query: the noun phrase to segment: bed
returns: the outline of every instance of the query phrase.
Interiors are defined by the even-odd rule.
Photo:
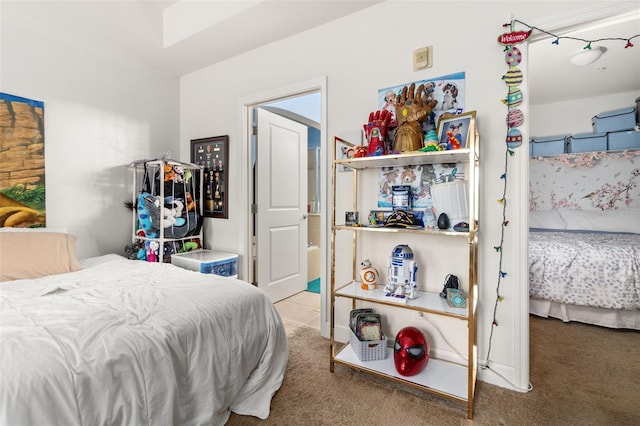
[[[287,339],[283,324],[268,296],[254,286],[240,280],[197,273],[171,265],[132,260],[113,254],[78,261],[74,259],[74,238],[68,234],[43,232],[40,237],[0,233],[1,262],[0,303],[0,425],[38,424],[79,425],[223,425],[231,413],[268,418],[272,398],[281,385],[287,361]],[[34,245],[43,235],[56,240],[44,255],[28,251],[17,252],[20,244]],[[19,263],[27,257],[43,265],[26,268]],[[12,279],[25,273],[32,275],[21,279]]]
[[[575,321],[614,328],[627,328],[640,330],[640,234],[625,234],[621,233],[532,230],[529,235],[529,280],[530,312],[538,316],[559,318],[566,322]]]
[[[613,328],[640,329],[640,150],[615,152],[590,152],[530,158],[529,252],[529,275],[530,313],[541,316],[558,318],[564,321],[575,321]]]

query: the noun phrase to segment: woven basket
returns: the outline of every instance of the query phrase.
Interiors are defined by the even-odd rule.
[[[357,356],[362,361],[370,361],[386,359],[387,357],[387,340],[384,335],[382,340],[362,341],[358,340],[358,339],[351,329],[350,331],[350,344]]]

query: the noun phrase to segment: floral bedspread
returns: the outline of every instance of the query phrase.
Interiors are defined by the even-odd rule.
[[[563,232],[529,232],[529,291],[530,297],[568,304],[622,310],[640,310],[640,234],[581,233]]]

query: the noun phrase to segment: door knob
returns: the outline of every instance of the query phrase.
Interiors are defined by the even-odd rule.
[[[307,219],[307,214],[303,214],[302,217],[302,219]]]

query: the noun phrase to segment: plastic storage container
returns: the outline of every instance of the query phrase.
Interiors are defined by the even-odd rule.
[[[633,129],[636,124],[636,107],[629,107],[600,113],[592,118],[593,133],[613,132],[629,130]]]
[[[531,150],[531,155],[536,156],[550,156],[566,153],[566,135],[556,135],[558,136],[536,137],[532,138],[530,142],[533,146]]]
[[[634,149],[640,149],[640,131],[632,131],[612,132],[608,133],[608,149],[611,150]]]
[[[360,341],[350,328],[350,344],[357,357],[362,361],[367,361],[382,360],[387,358],[388,351],[387,350],[387,339],[384,335],[382,340]]]
[[[567,140],[568,152],[571,153],[600,151],[607,151],[607,133],[585,133],[583,134],[577,134],[570,136]]]
[[[176,266],[206,274],[213,274],[227,277],[238,278],[238,254],[209,250],[197,250],[191,252],[175,254],[171,255],[171,262]]]

